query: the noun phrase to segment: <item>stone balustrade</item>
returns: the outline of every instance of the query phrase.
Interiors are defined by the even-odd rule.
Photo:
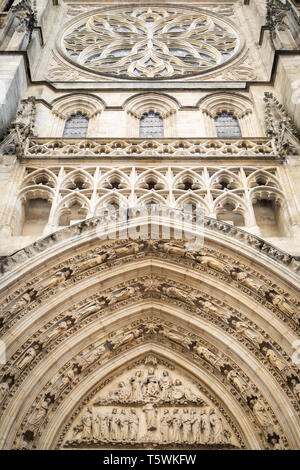
[[[212,159],[219,158],[232,158],[236,157],[243,158],[279,158],[275,147],[271,139],[263,138],[235,138],[221,139],[217,138],[179,139],[175,138],[147,139],[137,139],[139,138],[125,139],[121,138],[115,139],[74,139],[52,138],[33,138],[28,141],[25,150],[25,158],[58,157],[115,157],[169,157],[173,158],[177,156],[191,158],[196,157]]]

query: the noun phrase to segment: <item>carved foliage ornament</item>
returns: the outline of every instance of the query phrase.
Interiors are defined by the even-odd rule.
[[[64,31],[60,40],[61,52],[72,62],[90,71],[115,77],[140,79],[149,78],[176,78],[200,74],[223,65],[233,58],[242,47],[242,43],[236,30],[228,20],[223,20],[213,13],[198,9],[152,7],[127,7],[110,9],[83,16]]]

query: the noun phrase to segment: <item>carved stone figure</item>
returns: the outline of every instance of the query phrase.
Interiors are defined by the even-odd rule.
[[[291,305],[288,303],[283,295],[272,292],[269,292],[268,295],[271,300],[272,304],[275,306],[284,313],[288,315],[288,316],[292,316],[295,312]]]
[[[110,436],[110,431],[109,427],[110,423],[110,418],[108,414],[107,413],[105,414],[100,415],[100,436],[101,440],[105,440],[103,441],[109,440]]]
[[[219,360],[218,356],[217,356],[207,349],[201,346],[197,346],[195,349],[195,352],[201,357],[208,361],[210,364],[215,365],[215,363]]]
[[[193,411],[192,418],[192,442],[195,443],[200,443],[201,441],[201,416],[197,411]]]
[[[9,386],[7,382],[1,382],[0,385],[0,402],[2,401],[6,394],[9,390]]]
[[[204,266],[209,267],[220,272],[223,272],[225,267],[225,264],[219,261],[218,259],[211,256],[209,256],[205,254],[201,254],[201,252],[198,253],[200,254],[195,257],[198,262]]]
[[[156,398],[160,397],[160,382],[155,373],[154,367],[150,367],[152,368],[149,368],[147,377],[144,382],[144,392],[145,396],[152,398]]]
[[[92,268],[105,262],[108,257],[108,253],[103,253],[105,254],[94,256],[94,257],[89,259],[78,265],[78,271],[83,271]]]
[[[241,321],[234,320],[233,319],[232,324],[238,332],[239,332],[249,340],[259,347],[259,346],[264,340],[264,339],[261,335],[250,328],[249,328],[247,324]]]
[[[73,272],[69,269],[64,270],[66,271],[61,271],[57,273],[47,281],[41,284],[38,290],[39,295],[45,291],[45,290],[49,290],[54,288],[65,281],[72,273]]]
[[[231,274],[232,278],[237,281],[244,285],[250,289],[257,290],[261,287],[262,284],[257,282],[254,278],[247,273],[243,271],[237,272],[239,271],[232,271]]]
[[[177,299],[190,304],[193,303],[193,299],[192,295],[182,290],[172,286],[168,287],[163,286],[162,289],[163,293],[169,297]]]
[[[179,408],[178,410],[177,408],[173,410],[172,421],[173,434],[173,438],[172,440],[176,443],[180,442],[180,435],[181,421],[181,417],[179,413]]]
[[[186,252],[185,248],[180,247],[172,244],[170,243],[160,243],[159,245],[159,249],[160,249],[163,251],[168,254],[173,254],[180,257],[184,257]]]
[[[184,399],[185,397],[185,388],[182,383],[181,380],[177,379],[174,382],[172,389],[172,397],[175,401]]]
[[[143,396],[142,387],[143,386],[142,373],[139,369],[137,372],[136,370],[135,376],[130,379],[131,387],[131,397],[132,401],[137,402],[141,401],[143,400]]]
[[[72,323],[69,321],[62,321],[53,329],[48,332],[50,333],[46,333],[46,335],[49,341],[53,340],[59,336],[62,333],[68,329],[68,328]]]
[[[37,426],[40,424],[45,417],[48,411],[50,405],[52,401],[50,397],[45,397],[43,401],[40,404],[35,411],[33,415],[28,421],[29,424]]]
[[[223,443],[223,424],[222,420],[216,412],[214,408],[210,411],[210,418],[209,416],[212,432],[212,441],[217,444],[219,444]]]
[[[212,303],[208,301],[200,301],[200,304],[203,309],[212,315],[225,321],[227,321],[231,318],[232,314],[225,311],[225,310],[218,308]]]
[[[258,399],[256,399],[253,406],[253,413],[254,413],[263,429],[267,431],[271,429],[272,427],[272,423],[263,403]]]
[[[161,377],[160,377],[161,397],[162,400],[166,401],[170,401],[171,397],[171,382],[169,374],[170,373],[166,370],[164,370]]]
[[[160,423],[160,427],[161,441],[164,442],[169,442],[170,438],[170,427],[172,420],[172,419],[169,413],[169,410],[165,409],[163,412],[163,415],[161,416]]]
[[[188,409],[184,409],[181,417],[182,427],[182,436],[183,442],[187,443],[191,441],[192,431],[192,418],[190,414]]]
[[[128,343],[138,338],[143,334],[143,330],[141,329],[134,329],[134,330],[124,333],[122,333],[111,339],[110,340],[111,345],[113,349],[117,349],[123,345]]]
[[[124,441],[126,441],[129,437],[129,418],[127,414],[126,413],[125,409],[122,409],[120,415],[119,414],[120,433],[120,439]]]
[[[143,412],[145,413],[146,419],[147,430],[149,431],[153,431],[157,429],[157,410],[152,403],[147,403],[143,408]]]
[[[280,371],[287,367],[287,366],[284,361],[280,359],[277,355],[272,349],[268,349],[266,355],[266,356],[272,365]]]
[[[210,441],[211,425],[210,416],[208,412],[204,409],[201,412],[201,425],[202,437],[202,441],[203,443],[207,443]]]
[[[133,297],[136,293],[137,289],[136,287],[128,286],[127,287],[116,293],[113,293],[107,298],[109,306],[110,305],[112,305],[120,301],[126,300]]]
[[[131,388],[126,385],[123,381],[118,384],[118,387],[115,393],[115,394],[122,403],[126,403],[129,399],[131,395]]]
[[[172,341],[173,341],[181,345],[181,346],[185,346],[187,348],[193,344],[193,341],[188,337],[176,332],[177,331],[171,330],[166,330],[164,327],[159,333],[161,334]]]
[[[130,411],[129,422],[129,439],[135,441],[136,441],[138,436],[139,422],[139,417],[138,417],[134,408],[133,407]]]
[[[118,412],[116,408],[115,407],[112,411],[112,413],[110,419],[110,439],[113,440],[119,440],[119,430],[120,418]]]
[[[87,363],[87,364],[91,364],[98,359],[103,356],[106,352],[105,346],[101,345],[90,353],[88,356],[83,358]]]
[[[249,387],[247,383],[240,377],[238,373],[231,369],[227,375],[227,379],[234,385],[236,389],[242,393],[243,393],[250,388]]]
[[[82,433],[82,439],[91,439],[92,437],[92,428],[93,416],[90,408],[88,408],[84,414],[82,418],[82,424],[83,428]]]
[[[11,308],[10,306],[9,313],[12,315],[18,312],[29,304],[31,301],[36,292],[34,290],[30,290],[21,297],[19,301],[17,301]]]
[[[39,346],[37,345],[33,345],[35,346],[30,347],[25,354],[17,366],[21,369],[25,368],[26,366],[32,362],[37,355],[39,350]]]
[[[134,254],[138,253],[142,248],[144,244],[141,244],[133,242],[123,247],[118,248],[114,250],[109,251],[108,253],[108,257],[107,259],[109,260]]]

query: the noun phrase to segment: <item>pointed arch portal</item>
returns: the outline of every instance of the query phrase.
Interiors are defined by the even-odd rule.
[[[205,218],[204,246],[196,251],[189,250],[184,240],[99,239],[97,228],[100,219],[90,219],[56,233],[5,260],[2,267],[1,292],[2,313],[0,323],[7,350],[7,361],[0,378],[2,409],[0,433],[2,449],[132,448],[235,449],[295,449],[299,447],[299,388],[298,367],[293,360],[293,344],[297,340],[299,284],[296,262],[273,252],[259,239],[227,224]]]

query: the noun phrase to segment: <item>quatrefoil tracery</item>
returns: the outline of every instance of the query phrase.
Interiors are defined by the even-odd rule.
[[[126,78],[175,78],[200,74],[226,63],[237,53],[241,45],[237,32],[229,23],[208,12],[190,9],[151,7],[128,8],[122,7],[99,12],[82,18],[71,25],[62,35],[62,48],[65,55],[76,64],[93,72]]]

